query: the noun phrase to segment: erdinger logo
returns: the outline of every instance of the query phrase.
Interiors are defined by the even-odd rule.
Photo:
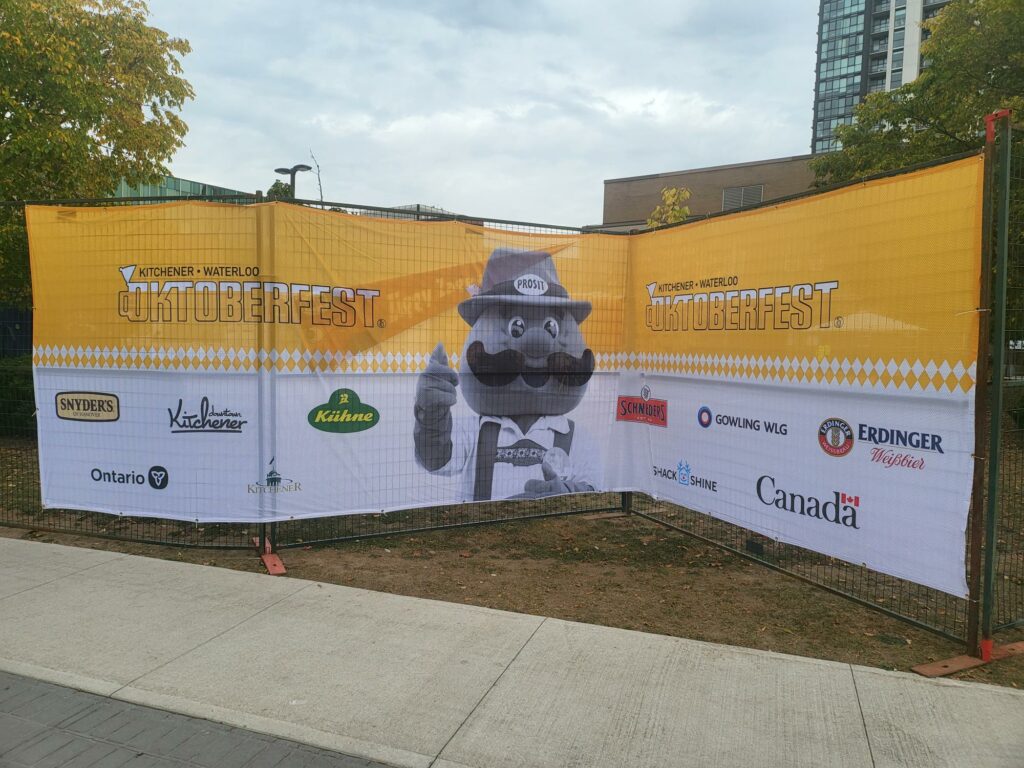
[[[192,411],[185,410],[184,403],[180,398],[175,408],[167,408],[170,432],[175,434],[186,433],[207,433],[238,434],[242,433],[244,424],[248,423],[239,412],[229,409],[216,410],[205,395],[201,400],[199,409]]]
[[[162,490],[167,488],[169,483],[169,474],[166,468],[158,465],[150,468],[146,475],[134,470],[123,471],[109,470],[103,470],[94,467],[89,474],[93,482],[119,485],[138,486],[148,485],[155,490]]]
[[[616,415],[616,421],[636,422],[661,427],[667,427],[667,400],[651,399],[651,390],[649,386],[645,385],[641,388],[640,397],[628,396],[618,396]]]
[[[898,468],[923,470],[925,466],[925,458],[912,453],[895,450],[901,448],[909,448],[914,450],[943,454],[942,436],[937,434],[911,431],[879,426],[860,424],[858,430],[858,439],[875,446],[871,450],[870,461],[881,464],[887,468]]]
[[[519,294],[531,296],[537,296],[546,294],[549,289],[549,285],[547,281],[537,275],[531,274],[526,274],[515,279],[513,284],[515,289]]]
[[[119,292],[117,310],[120,317],[134,323],[262,323],[305,324],[341,327],[385,327],[385,321],[376,319],[377,301],[382,296],[379,289],[254,280],[245,278],[259,277],[259,267],[169,265],[159,266],[128,265],[119,268],[126,289]],[[242,278],[235,280],[211,279],[224,277]]]
[[[92,392],[60,392],[55,397],[56,416],[61,419],[66,420],[92,422],[111,422],[119,420],[119,399],[115,394]]]
[[[802,516],[826,521],[858,530],[857,515],[860,505],[860,495],[853,495],[838,491],[833,491],[831,496],[824,499],[813,496],[788,491],[777,487],[775,478],[764,474],[756,481],[756,494],[762,504]]]
[[[841,457],[848,455],[854,446],[854,438],[852,429],[846,421],[838,418],[829,418],[822,422],[818,431],[818,442],[823,451],[830,456]]]

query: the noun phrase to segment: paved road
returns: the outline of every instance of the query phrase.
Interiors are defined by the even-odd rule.
[[[229,726],[123,702],[0,671],[0,768],[388,768],[382,764],[344,755]]]

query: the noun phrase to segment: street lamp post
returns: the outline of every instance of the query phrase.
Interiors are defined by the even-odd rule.
[[[304,164],[296,164],[290,168],[280,167],[275,169],[276,173],[289,176],[290,178],[290,195],[293,200],[295,197],[295,178],[297,172],[308,171],[312,170],[311,166]]]

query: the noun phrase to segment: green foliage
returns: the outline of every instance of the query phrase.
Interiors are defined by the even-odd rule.
[[[684,204],[691,198],[691,191],[685,187],[672,188],[667,186],[661,190],[662,203],[655,207],[647,219],[647,226],[651,228],[664,225],[682,222],[690,215],[690,208]]]
[[[147,24],[148,7],[140,0],[0,0],[0,200],[51,199],[107,196],[113,192],[122,177],[131,185],[155,181],[167,172],[164,164],[182,144],[187,127],[177,114],[194,92],[181,75],[180,57],[190,52],[189,44]],[[18,214],[0,214],[0,304],[26,305],[29,296],[27,255],[23,235],[17,235]]]
[[[281,180],[275,180],[267,191],[266,196],[267,200],[288,200],[293,199],[291,191],[290,184]]]
[[[3,396],[0,400],[0,436],[33,436],[36,432],[35,407],[32,372],[32,359],[30,354],[21,356],[0,358],[0,392]]]
[[[819,185],[845,182],[981,147],[984,143],[984,116],[1003,107],[1024,109],[1024,4],[1017,0],[955,0],[924,25],[932,34],[922,47],[922,54],[930,63],[917,79],[894,91],[870,94],[855,111],[856,123],[837,128],[836,135],[843,145],[841,150],[810,161]]]

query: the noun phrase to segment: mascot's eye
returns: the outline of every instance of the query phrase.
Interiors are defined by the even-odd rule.
[[[548,317],[544,323],[544,330],[548,332],[553,338],[557,338],[559,331],[559,323],[553,318]]]
[[[526,329],[526,325],[524,319],[518,316],[513,318],[509,321],[508,330],[509,334],[514,338],[518,338],[522,337]]]

